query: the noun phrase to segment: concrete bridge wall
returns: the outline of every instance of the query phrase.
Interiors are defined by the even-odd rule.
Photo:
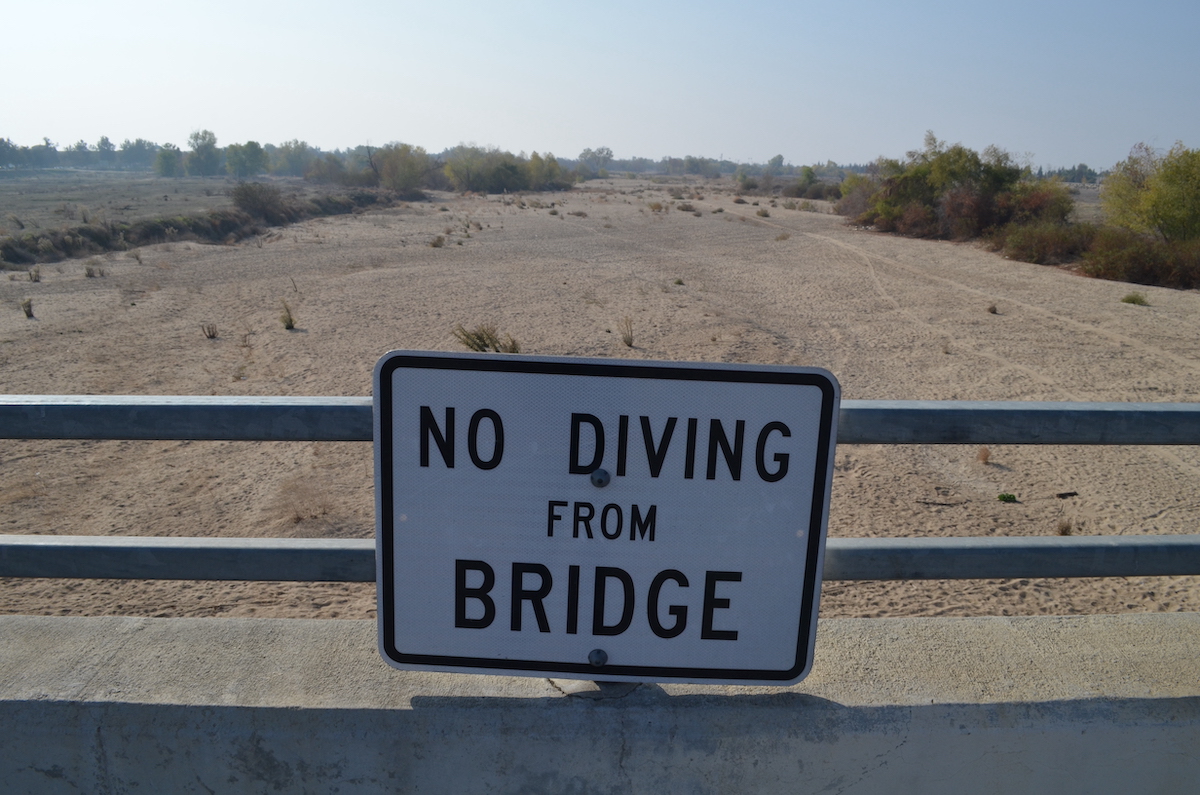
[[[0,617],[0,788],[5,792],[72,793],[177,792],[725,793],[742,792],[939,793],[1188,792],[1200,782],[1200,613],[1094,617],[826,620],[820,624],[814,673],[792,688],[657,685],[625,686],[543,679],[395,672],[378,658],[372,621]]]

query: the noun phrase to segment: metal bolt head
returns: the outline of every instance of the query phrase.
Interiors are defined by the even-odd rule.
[[[607,664],[608,656],[604,650],[600,649],[593,649],[588,656],[588,663],[595,667],[601,667]]]
[[[598,488],[602,488],[608,485],[611,480],[611,475],[607,470],[601,469],[596,469],[590,473],[590,479],[592,484]]]

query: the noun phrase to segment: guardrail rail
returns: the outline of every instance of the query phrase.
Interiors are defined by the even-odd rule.
[[[47,439],[282,441],[374,441],[371,397],[253,397],[0,395],[0,439]],[[20,577],[369,582],[375,580],[374,539],[285,539],[0,535],[0,577]],[[983,444],[1200,445],[1200,404],[843,400],[840,406],[838,444]],[[828,539],[824,575],[828,580],[979,579],[1200,575],[1200,535],[1150,536]]]

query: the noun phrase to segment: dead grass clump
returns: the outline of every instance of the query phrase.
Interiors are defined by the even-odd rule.
[[[20,306],[27,319],[33,319],[34,315],[32,307],[32,299],[27,298],[20,301]]]
[[[676,209],[682,212],[694,212],[695,210],[694,206],[689,202],[682,202],[676,205]]]
[[[506,335],[502,341],[493,325],[480,325],[472,330],[466,329],[462,324],[458,324],[451,332],[457,340],[470,350],[480,352],[520,353],[519,343],[510,335]]]
[[[788,233],[781,233],[774,238],[776,242],[784,241],[790,239],[791,235]]]
[[[437,235],[429,242],[429,246],[435,248],[440,248],[445,245],[446,239],[443,235]]]
[[[664,211],[665,207],[663,203],[655,201],[650,203],[647,205],[652,212],[659,213]]]
[[[977,459],[981,464],[988,465],[990,458],[990,452],[989,448],[985,446],[981,446],[977,453]]]
[[[585,211],[572,211],[566,214],[576,217],[583,218],[589,217]]]
[[[37,283],[41,281],[41,272],[40,267],[35,266],[28,271],[28,275],[29,281]]]
[[[282,304],[283,310],[280,317],[281,322],[286,330],[293,330],[295,327],[295,319],[290,307],[285,300]]]
[[[104,268],[94,263],[87,263],[84,268],[84,273],[86,278],[106,277],[106,272]]]
[[[216,339],[218,335],[216,324],[211,323],[201,324],[201,329],[206,339]]]
[[[621,335],[622,341],[626,347],[632,348],[634,339],[633,332],[633,322],[631,316],[625,316],[618,322],[618,329]]]
[[[1149,302],[1143,294],[1139,292],[1132,292],[1121,298],[1121,302],[1124,303],[1140,306],[1149,306]]]
[[[1074,529],[1074,525],[1071,519],[1064,517],[1058,520],[1056,531],[1058,536],[1069,536],[1073,534]]]
[[[998,310],[997,306],[994,302],[987,307],[987,312],[990,314],[998,314]]]
[[[756,216],[765,218],[770,217],[769,211],[765,208],[761,208],[756,211]]]
[[[733,199],[733,203],[738,204],[747,204],[746,200],[740,196],[738,196]]]

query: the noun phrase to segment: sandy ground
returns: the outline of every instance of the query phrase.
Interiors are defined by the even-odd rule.
[[[847,399],[1194,401],[1200,393],[1200,294],[1141,287],[1151,306],[1121,303],[1131,286],[1087,279],[1063,270],[1011,262],[969,245],[903,239],[854,230],[832,215],[734,203],[732,194],[706,185],[686,189],[693,211],[652,212],[649,202],[671,203],[668,186],[619,180],[563,195],[514,198],[449,196],[372,213],[306,222],[233,247],[172,243],[98,259],[106,276],[86,279],[80,260],[44,266],[39,284],[18,273],[0,278],[0,391],[12,394],[369,395],[374,362],[390,348],[460,350],[452,326],[491,323],[531,354],[823,366],[837,375]],[[0,441],[0,532],[22,534],[371,537],[373,533],[372,450],[366,443],[267,443]],[[984,463],[976,446],[840,446],[837,455],[829,535],[836,537],[1190,533],[1200,517],[1200,449],[990,446]],[[1200,577],[1140,579],[826,583],[821,608],[824,616],[1069,614],[1200,609]],[[0,613],[373,617],[374,585],[30,580],[0,580]],[[298,326],[288,332],[278,320],[286,300]],[[619,322],[632,318],[633,348],[622,344]],[[17,303],[32,298],[36,320],[26,320]],[[1017,494],[1019,504],[999,503],[1000,492]],[[204,323],[216,324],[217,339],[204,338]]]

